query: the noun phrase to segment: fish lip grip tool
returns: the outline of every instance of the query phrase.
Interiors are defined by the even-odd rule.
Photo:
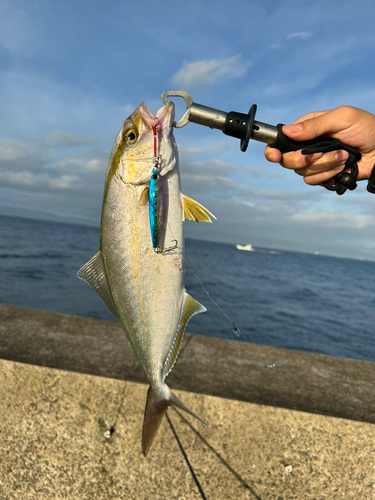
[[[245,152],[251,139],[265,143],[283,153],[302,150],[302,154],[307,155],[320,152],[325,153],[337,150],[344,150],[348,152],[349,156],[344,166],[342,173],[334,176],[332,185],[328,182],[323,183],[325,188],[340,195],[344,194],[347,189],[353,190],[357,187],[356,178],[358,174],[357,162],[361,159],[361,153],[356,149],[341,142],[337,139],[328,137],[319,137],[306,141],[295,141],[287,137],[282,131],[283,123],[274,126],[255,120],[257,105],[253,104],[247,114],[232,111],[228,113],[217,109],[194,103],[190,95],[185,91],[178,90],[164,92],[161,96],[163,103],[167,104],[169,97],[180,97],[184,99],[186,106],[186,112],[180,120],[174,123],[175,128],[180,128],[191,122],[214,129],[219,129],[226,135],[240,139],[240,150]]]

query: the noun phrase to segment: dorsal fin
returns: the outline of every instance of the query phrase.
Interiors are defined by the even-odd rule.
[[[210,216],[216,219],[216,217],[207,209],[202,205],[196,201],[184,195],[182,195],[183,208],[184,212],[184,220],[190,220],[196,222],[212,222]]]
[[[101,297],[114,315],[119,319],[118,313],[110,290],[103,265],[100,249],[77,273],[77,277],[83,280],[89,284]]]
[[[169,374],[173,367],[177,359],[181,342],[183,337],[184,332],[186,325],[190,318],[196,314],[204,312],[207,310],[204,306],[195,300],[195,299],[185,292],[185,296],[178,327],[170,350],[168,354],[164,363],[164,378]]]

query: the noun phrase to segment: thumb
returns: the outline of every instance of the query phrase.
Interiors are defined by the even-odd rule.
[[[342,117],[338,116],[337,107],[336,109],[324,112],[315,112],[311,118],[300,121],[301,119],[290,125],[283,126],[283,132],[289,137],[299,141],[313,139],[320,136],[328,135],[332,135],[342,130]]]

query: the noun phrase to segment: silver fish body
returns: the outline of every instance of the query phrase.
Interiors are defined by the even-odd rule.
[[[210,222],[210,212],[199,204],[181,194],[177,146],[173,136],[174,104],[169,103],[158,111],[155,118],[142,103],[124,123],[115,141],[108,165],[102,211],[100,249],[76,274],[91,285],[101,296],[122,325],[136,355],[147,375],[150,385],[147,397],[143,428],[142,443],[143,452],[146,456],[166,410],[171,405],[175,405],[200,419],[175,396],[164,381],[174,365],[187,321],[194,315],[207,309],[186,293],[183,281],[184,271],[184,247],[183,220],[187,218],[191,220]],[[163,225],[159,234],[161,248],[170,247],[167,251],[155,252],[151,241],[149,211],[143,194],[148,185],[153,166],[153,125],[158,119],[158,156],[162,158],[160,175],[163,186]]]

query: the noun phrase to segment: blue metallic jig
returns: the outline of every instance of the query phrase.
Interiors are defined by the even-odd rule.
[[[161,227],[163,223],[164,211],[164,198],[161,177],[160,172],[153,167],[150,179],[149,194],[149,214],[152,244],[154,250],[158,253],[162,252],[161,237]]]

